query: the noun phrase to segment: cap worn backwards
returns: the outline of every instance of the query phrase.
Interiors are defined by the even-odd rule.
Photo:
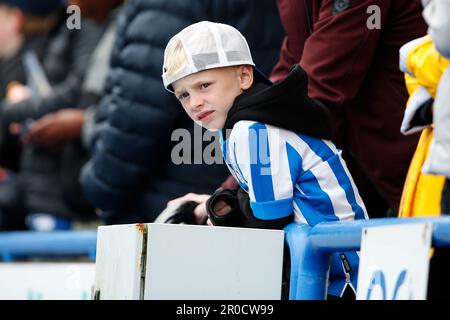
[[[247,41],[241,33],[236,29],[229,25],[207,21],[203,21],[190,25],[171,38],[164,52],[164,60],[162,76],[165,88],[173,93],[172,85],[175,81],[194,73],[214,68],[242,65],[250,65],[255,67]],[[168,68],[167,64],[171,48],[176,40],[180,42],[186,56],[186,63],[184,67],[171,74],[167,73]],[[254,76],[271,85],[269,80],[256,69],[254,69],[256,72]]]

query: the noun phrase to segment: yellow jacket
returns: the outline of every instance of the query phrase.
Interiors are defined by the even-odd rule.
[[[426,216],[436,216],[440,214],[440,206],[442,190],[445,180],[443,176],[426,175],[421,172],[422,167],[428,155],[430,144],[433,138],[433,126],[422,128],[423,130],[408,171],[403,190],[399,211],[399,217]],[[441,75],[449,65],[450,61],[441,56],[435,48],[430,37],[426,36],[415,40],[402,47],[400,54],[400,64],[401,68],[405,73],[405,81],[410,97],[407,104],[407,110],[423,103],[424,95],[434,98]]]

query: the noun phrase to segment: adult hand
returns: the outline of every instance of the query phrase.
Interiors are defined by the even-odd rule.
[[[30,88],[16,81],[12,81],[7,85],[6,92],[6,99],[7,103],[12,104],[14,104],[30,98],[31,96],[31,92]]]
[[[23,139],[24,143],[29,143],[38,146],[51,149],[56,147],[60,147],[66,143],[80,137],[84,118],[84,111],[77,109],[64,109],[55,113],[47,115],[38,120],[33,123],[28,132]]]

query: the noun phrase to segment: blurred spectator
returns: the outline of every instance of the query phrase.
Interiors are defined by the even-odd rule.
[[[178,141],[171,141],[171,135],[176,128],[190,133],[191,155],[190,160],[201,158],[204,147],[211,141],[193,141],[202,139],[194,132],[194,124],[178,105],[176,99],[166,91],[160,81],[164,47],[172,36],[187,25],[203,20],[209,20],[231,24],[243,33],[253,51],[255,62],[264,72],[268,72],[276,62],[283,33],[274,2],[270,0],[258,1],[233,0],[217,1],[171,1],[169,6],[165,0],[130,0],[118,26],[118,37],[113,52],[111,70],[107,83],[105,95],[95,116],[96,126],[103,126],[98,137],[92,140],[93,158],[83,169],[81,179],[85,195],[95,206],[103,210],[102,217],[109,223],[152,222],[165,207],[168,201],[189,192],[212,193],[228,175],[224,165],[195,164],[183,163],[177,166],[171,158],[171,151]],[[220,149],[216,138],[216,151]],[[198,126],[195,130],[202,132]]]
[[[402,136],[399,129],[407,97],[402,74],[398,69],[398,51],[401,45],[424,34],[427,29],[421,15],[420,0],[383,0],[345,1],[331,0],[311,1],[277,0],[278,5],[286,33],[281,53],[281,57],[271,76],[274,81],[279,81],[285,77],[291,65],[299,62],[309,76],[309,95],[319,100],[329,107],[333,114],[335,130],[333,140],[343,152],[350,171],[362,196],[370,217],[385,217],[388,213],[393,215],[398,209],[402,187],[408,166],[417,142],[417,135],[406,137]],[[380,25],[369,29],[368,22],[375,17],[366,12],[370,5],[377,5],[376,20]]]
[[[97,12],[99,19],[106,13],[110,13],[106,22],[107,28],[97,46],[90,59],[82,88],[82,93],[77,102],[78,108],[63,109],[45,116],[34,122],[30,129],[23,139],[25,143],[49,150],[58,150],[60,161],[60,177],[64,187],[64,200],[71,209],[76,211],[75,218],[82,219],[94,219],[93,209],[83,196],[79,182],[79,176],[81,168],[89,159],[88,144],[83,142],[95,133],[89,131],[93,115],[97,108],[97,104],[102,94],[104,85],[109,69],[110,57],[116,33],[116,24],[119,8],[109,12],[123,1],[111,0],[105,0],[95,3],[103,8],[104,13]],[[103,21],[103,19],[95,21]]]
[[[21,155],[19,172],[15,178],[0,186],[0,206],[4,229],[19,229],[26,213],[41,212],[69,218],[94,218],[93,209],[82,196],[78,180],[79,170],[88,158],[81,145],[74,137],[78,125],[49,126],[49,121],[54,117],[51,113],[63,108],[74,108],[87,107],[88,101],[95,102],[90,92],[84,92],[82,86],[88,64],[92,53],[104,31],[110,12],[121,2],[116,0],[95,1],[95,5],[86,1],[69,1],[69,4],[79,5],[81,10],[81,29],[69,29],[63,19],[59,28],[51,38],[43,56],[43,68],[52,88],[51,94],[36,101],[26,96],[27,86],[20,84],[10,86],[6,101],[2,103],[1,116],[4,127],[9,127],[13,133],[20,134],[26,144]],[[80,118],[76,110],[62,116],[66,121],[74,116]],[[49,141],[48,136],[57,133],[59,141]],[[72,143],[64,144],[62,139],[75,139]]]
[[[7,84],[13,80],[23,82],[25,81],[21,57],[23,53],[28,50],[34,50],[40,55],[45,47],[46,41],[46,37],[58,23],[59,18],[60,0],[48,1],[41,4],[30,1],[14,1],[0,0],[0,42],[2,45],[0,48],[0,100],[5,97]]]
[[[26,79],[23,64],[23,59],[24,53],[31,51],[35,52],[38,58],[42,59],[49,41],[63,21],[63,15],[61,1],[57,0],[40,2],[32,1],[26,1],[0,0],[0,43],[2,44],[0,48],[0,101],[4,99],[9,83],[11,88],[15,82],[25,83]],[[17,140],[10,135],[8,129],[0,127],[0,163],[17,171],[21,147]],[[15,99],[24,94],[29,94],[27,90],[11,90],[10,93]]]
[[[104,26],[82,15],[81,29],[70,29],[66,26],[65,19],[61,23],[57,32],[52,38],[45,51],[42,64],[53,91],[48,97],[42,97],[42,101],[36,104],[26,93],[28,90],[25,85],[16,83],[8,88],[11,90],[19,93],[17,94],[11,94],[10,98],[2,104],[1,116],[3,125],[8,127],[12,122],[22,123],[29,119],[37,119],[47,114],[68,106],[73,106],[75,101],[77,101],[81,91],[81,86],[85,71],[90,56],[104,30]],[[80,11],[83,13],[83,6]],[[69,0],[69,4],[73,3]]]

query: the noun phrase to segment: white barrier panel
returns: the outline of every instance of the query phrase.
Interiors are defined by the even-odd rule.
[[[281,291],[284,232],[276,230],[268,230],[165,224],[148,224],[147,256],[145,286],[145,299],[273,299],[281,299]]]
[[[87,300],[91,298],[91,293],[94,281],[95,266],[94,263],[40,263],[29,262],[25,263],[0,263],[0,300]]]
[[[281,291],[284,231],[269,230],[162,224],[155,224],[144,225],[126,225],[106,226],[98,228],[95,285],[96,297],[100,299],[281,299]]]
[[[143,264],[145,263],[145,252],[143,252],[144,233],[147,227],[143,224],[131,224],[127,225],[102,226],[98,228],[97,237],[96,264],[94,292],[94,298],[103,300],[108,299],[137,300],[143,297],[142,291],[141,276]]]
[[[357,300],[426,300],[427,289],[432,229],[432,224],[410,224],[406,225],[375,227],[363,229],[361,246],[357,296]]]

